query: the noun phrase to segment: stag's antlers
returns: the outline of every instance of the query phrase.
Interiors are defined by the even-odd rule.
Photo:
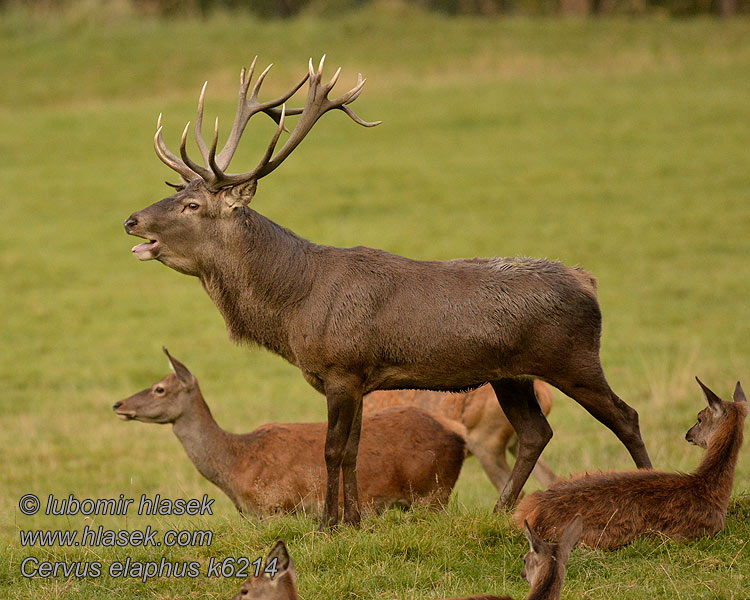
[[[157,154],[162,161],[181,175],[184,183],[200,177],[214,190],[230,187],[262,178],[278,167],[301,142],[319,118],[328,111],[334,109],[342,110],[355,122],[366,127],[378,125],[382,121],[368,122],[358,117],[348,105],[355,101],[361,93],[366,80],[359,74],[356,86],[335,100],[328,99],[328,95],[337,82],[341,69],[339,68],[328,83],[323,86],[321,79],[325,58],[324,54],[316,72],[310,59],[308,73],[289,92],[271,101],[259,102],[258,95],[260,88],[272,65],[268,66],[258,77],[249,99],[247,95],[257,60],[256,56],[248,72],[243,67],[240,77],[238,108],[229,137],[224,147],[217,155],[218,133],[218,117],[216,120],[212,145],[208,147],[202,135],[203,109],[206,83],[201,90],[195,127],[195,138],[205,164],[201,165],[190,159],[185,148],[190,122],[186,125],[181,138],[180,159],[167,148],[162,135],[161,114],[158,120],[154,143]],[[264,112],[277,122],[278,126],[261,161],[252,171],[239,174],[225,173],[237,148],[240,139],[250,118],[259,112]],[[284,103],[296,93],[309,78],[309,84],[307,102],[303,108],[286,110]],[[282,148],[274,155],[277,143],[283,129],[286,115],[302,115]]]

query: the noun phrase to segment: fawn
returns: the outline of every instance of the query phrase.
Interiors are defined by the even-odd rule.
[[[221,429],[214,419],[202,395],[196,378],[187,368],[164,349],[174,372],[149,388],[114,404],[113,409],[121,419],[155,423],[172,423],[174,432],[199,472],[223,491],[240,511],[265,514],[279,510],[291,511],[300,508],[317,512],[324,499],[326,474],[324,458],[325,423],[268,423],[247,434],[232,434]],[[409,506],[415,504],[441,505],[447,503],[465,457],[465,441],[463,437],[417,407],[394,407],[377,412],[364,420],[361,452],[359,461],[360,493],[365,503],[377,509],[397,504]]]
[[[424,390],[390,390],[373,392],[364,397],[364,414],[390,406],[407,405],[418,406],[433,415],[460,424],[464,427],[468,451],[476,456],[486,474],[498,491],[502,491],[509,479],[511,471],[506,457],[507,451],[517,455],[517,438],[516,433],[502,409],[491,386],[486,384],[474,390],[460,393],[439,392]],[[553,403],[553,392],[551,386],[539,380],[534,380],[534,393],[545,416],[549,414]],[[532,473],[544,487],[548,487],[557,480],[557,476],[540,457]]]
[[[573,513],[582,513],[584,524],[582,539],[588,546],[612,549],[628,544],[639,536],[658,532],[678,540],[689,540],[717,533],[724,527],[726,513],[732,490],[735,469],[743,439],[743,428],[748,409],[746,398],[739,381],[733,395],[734,402],[724,402],[697,378],[708,406],[698,414],[698,421],[686,434],[687,441],[706,449],[704,458],[694,473],[670,473],[652,470],[584,474],[560,481],[547,490],[534,493],[520,503],[514,516],[517,526],[527,520],[542,537],[555,539],[559,529]]]
[[[258,577],[250,577],[241,585],[239,592],[231,600],[297,600],[296,577],[293,563],[284,542],[279,540],[268,554],[265,561],[264,566],[271,565],[276,574],[272,575],[264,570]]]
[[[526,600],[559,600],[566,571],[565,567],[572,549],[581,538],[581,516],[577,515],[563,531],[559,544],[546,543],[525,523],[525,533],[531,548],[524,558],[525,565],[521,575],[529,582],[531,588]],[[276,600],[296,600],[298,596],[296,588],[296,577],[293,564],[283,541],[278,541],[267,557],[265,564],[271,564],[277,571],[273,577],[264,572],[257,577],[251,577],[243,583],[238,594],[232,600],[249,600],[253,599]],[[514,600],[507,596],[482,595],[462,598],[444,599],[447,600]]]

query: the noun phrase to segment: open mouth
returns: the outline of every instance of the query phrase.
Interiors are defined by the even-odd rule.
[[[150,241],[138,244],[132,247],[131,252],[140,260],[144,261],[153,259],[157,257],[160,250],[160,246],[158,240],[148,240]]]
[[[135,419],[136,413],[133,411],[128,411],[126,412],[117,412],[115,413],[117,417],[121,419],[126,421]]]

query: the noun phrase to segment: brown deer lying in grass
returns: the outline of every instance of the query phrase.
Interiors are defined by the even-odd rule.
[[[525,565],[521,576],[527,580],[531,587],[526,600],[559,600],[566,573],[566,566],[572,550],[578,542],[581,536],[582,527],[581,516],[577,514],[567,525],[563,531],[557,544],[545,543],[539,536],[528,524],[524,522],[524,531],[531,548],[524,558]],[[483,595],[460,598],[444,599],[447,600],[514,600],[508,596]]]
[[[744,393],[738,381],[734,394],[734,402],[724,402],[698,380],[708,404],[698,415],[698,421],[686,434],[687,441],[708,450],[696,471],[690,474],[653,471],[636,471],[587,474],[560,481],[547,490],[534,493],[523,500],[515,512],[516,525],[528,521],[544,539],[554,539],[571,514],[582,513],[584,524],[582,540],[592,547],[613,549],[629,543],[638,537],[657,532],[678,540],[689,540],[714,534],[723,529],[740,448],[743,442],[743,428],[748,409]]]
[[[521,576],[528,581],[531,587],[526,600],[559,600],[566,573],[566,565],[573,547],[578,543],[581,535],[581,518],[578,514],[567,526],[561,536],[560,542],[556,544],[546,543],[526,524],[524,530],[531,548],[524,558],[525,565]],[[271,564],[271,572],[279,570],[272,575],[262,572],[256,577],[251,577],[246,580],[232,600],[249,600],[253,599],[274,600],[294,600],[298,598],[296,587],[296,575],[293,563],[283,541],[278,541],[267,557],[264,566]],[[483,595],[449,599],[444,600],[514,600],[508,596]]]
[[[174,372],[149,388],[114,404],[113,409],[123,419],[154,423],[172,423],[174,432],[199,472],[226,493],[241,512],[266,514],[279,510],[289,511],[301,508],[319,513],[323,502],[325,485],[323,451],[326,423],[268,423],[247,434],[230,434],[218,426],[202,396],[197,380],[184,365],[165,351]],[[442,505],[447,502],[460,471],[465,454],[465,440],[417,407],[394,407],[377,412],[364,420],[361,452],[358,465],[360,494],[366,505],[378,510],[395,504],[408,506],[414,504]]]
[[[580,268],[567,267],[559,262],[527,258],[476,258],[441,261],[419,261],[364,247],[341,248],[312,244],[249,208],[259,179],[272,173],[293,151],[325,113],[338,108],[360,125],[372,126],[353,113],[349,105],[360,96],[365,80],[335,100],[328,98],[340,71],[326,85],[322,81],[323,60],[315,72],[310,60],[309,71],[286,95],[261,103],[257,96],[268,69],[260,75],[248,100],[252,72],[241,74],[237,113],[225,147],[218,153],[218,121],[210,147],[202,137],[203,93],[199,101],[195,135],[204,165],[191,160],[185,147],[190,124],[183,132],[179,158],[165,146],[160,119],[154,141],[158,157],[183,178],[174,194],[131,215],[124,223],[126,233],[146,239],[131,250],[139,260],[156,260],[181,273],[197,277],[223,316],[233,340],[264,346],[299,368],[308,383],[327,397],[328,419],[325,449],[327,480],[323,526],[337,523],[339,488],[343,478],[344,522],[360,522],[356,465],[361,427],[363,394],[382,389],[466,390],[490,382],[519,439],[518,457],[496,507],[511,507],[553,433],[534,395],[532,376],[546,381],[571,397],[618,436],[639,468],[652,466],[639,431],[638,415],[609,388],[599,358],[601,319],[595,278]],[[238,175],[226,172],[249,119],[260,111],[270,115],[279,125],[259,165]],[[309,79],[305,108],[285,111],[284,103]],[[276,151],[287,113],[301,115],[284,145]],[[314,183],[306,202],[315,200]]]
[[[517,453],[515,431],[500,406],[491,385],[485,385],[471,391],[462,393],[437,392],[425,390],[389,390],[372,392],[363,398],[363,409],[365,414],[391,406],[407,405],[419,407],[435,415],[464,425],[468,451],[477,457],[486,474],[498,491],[502,491],[512,473],[507,460],[506,452]],[[548,384],[535,379],[534,391],[544,416],[548,415],[553,404],[553,390]],[[532,473],[544,487],[548,487],[558,479],[555,474],[540,457]]]

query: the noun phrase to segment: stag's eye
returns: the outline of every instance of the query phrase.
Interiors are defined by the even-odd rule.
[[[199,203],[191,202],[186,205],[190,210],[195,211],[199,209],[200,207]]]

